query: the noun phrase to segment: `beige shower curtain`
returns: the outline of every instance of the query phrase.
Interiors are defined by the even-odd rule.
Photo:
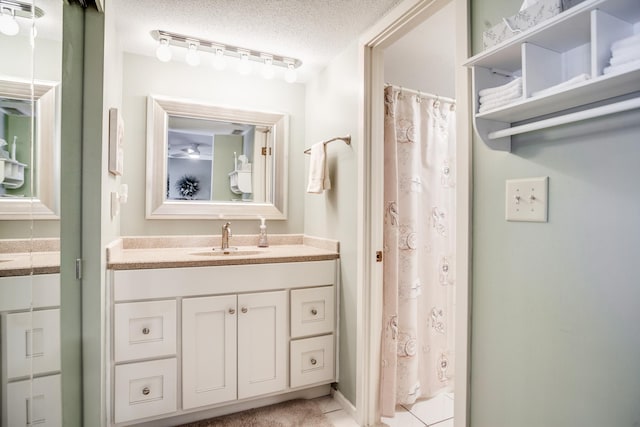
[[[380,391],[382,415],[393,417],[396,404],[412,404],[419,398],[427,398],[453,389],[455,221],[455,103],[430,95],[423,95],[389,86],[385,90],[385,146],[384,195],[385,204],[384,237],[384,286],[382,350]]]

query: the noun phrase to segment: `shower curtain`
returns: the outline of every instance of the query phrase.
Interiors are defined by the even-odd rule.
[[[454,297],[455,231],[455,103],[388,85],[385,89],[384,143],[385,147],[384,194],[384,285],[382,347],[380,394],[382,416],[393,417],[397,404],[412,404],[419,398],[431,397],[443,391],[453,390]]]

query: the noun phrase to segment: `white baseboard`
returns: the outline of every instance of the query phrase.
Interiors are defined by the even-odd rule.
[[[331,394],[335,401],[340,404],[341,407],[355,420],[357,420],[357,411],[355,406],[338,390],[332,389]]]

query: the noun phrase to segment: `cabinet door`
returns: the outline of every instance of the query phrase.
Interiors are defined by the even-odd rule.
[[[60,309],[47,310],[8,314],[3,318],[4,322],[3,329],[6,336],[6,343],[3,356],[6,361],[6,374],[9,379],[26,377],[32,374],[48,373],[60,371]]]
[[[237,384],[236,371],[236,347],[237,343],[236,334],[237,323],[236,304],[236,295],[221,296],[184,299],[182,303],[182,326],[183,408],[188,409],[236,399]]]
[[[287,346],[287,326],[286,321],[287,295],[284,291],[238,295],[238,399],[284,390],[286,386]]]
[[[6,412],[3,417],[3,427],[22,426],[57,427],[62,426],[61,382],[59,374],[10,383],[7,385],[6,406]]]

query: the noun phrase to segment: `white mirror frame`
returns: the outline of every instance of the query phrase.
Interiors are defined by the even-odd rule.
[[[31,81],[0,77],[0,97],[27,100],[33,99],[35,103],[35,131],[36,139],[35,143],[36,151],[34,155],[37,171],[34,187],[35,193],[34,197],[16,198],[0,198],[0,220],[59,220],[59,214],[59,130],[58,97],[58,82],[33,81],[33,93]]]
[[[274,112],[253,111],[207,104],[202,102],[150,95],[147,104],[147,143],[146,176],[146,219],[254,219],[261,216],[268,220],[287,219],[288,172],[288,157],[289,121],[288,115]],[[166,192],[168,138],[168,119],[170,115],[267,126],[271,127],[274,135],[274,144],[272,154],[274,162],[273,173],[273,202],[253,202],[247,203],[241,202],[174,200],[167,200]]]

